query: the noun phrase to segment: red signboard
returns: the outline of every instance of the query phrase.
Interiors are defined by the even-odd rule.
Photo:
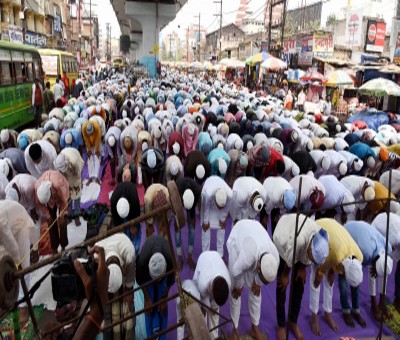
[[[366,51],[377,52],[383,52],[386,30],[386,23],[384,22],[378,22],[375,20],[369,20],[368,23],[367,28],[367,32],[365,49]]]
[[[296,40],[295,38],[292,38],[284,40],[283,44],[284,52],[287,53],[294,53],[296,50]]]

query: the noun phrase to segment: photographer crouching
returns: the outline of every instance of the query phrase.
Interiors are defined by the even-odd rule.
[[[84,247],[75,249],[65,255],[55,263],[52,269],[52,280],[53,298],[59,303],[63,304],[81,300],[87,298],[88,306],[84,309],[83,316],[89,309],[89,313],[78,324],[78,328],[73,339],[94,339],[101,327],[103,320],[106,326],[122,318],[133,311],[133,293],[124,296],[123,303],[117,301],[108,305],[108,301],[133,288],[135,277],[135,249],[129,238],[123,234],[116,234],[97,243],[89,251]],[[108,339],[119,338],[134,338],[134,320],[129,320],[105,332],[104,336]]]

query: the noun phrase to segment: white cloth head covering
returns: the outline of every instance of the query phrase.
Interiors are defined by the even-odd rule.
[[[382,277],[384,276],[385,260],[385,251],[383,250],[381,250],[379,254],[379,257],[377,261],[376,262],[376,269],[377,275]],[[387,273],[386,271],[387,276],[391,274],[393,266],[393,261],[391,257],[389,255],[387,258]]]
[[[225,174],[227,170],[227,165],[226,161],[222,158],[219,158],[218,161],[218,167],[219,171],[221,174]]]
[[[180,150],[180,144],[177,142],[175,142],[172,146],[173,151],[175,155],[179,154]]]
[[[121,286],[123,281],[122,272],[120,268],[117,264],[113,263],[109,265],[108,264],[109,274],[108,292],[114,294],[119,290]]]
[[[7,177],[9,174],[10,170],[10,166],[8,161],[6,160],[8,159],[0,159],[0,173],[2,173]]]
[[[371,156],[368,157],[366,162],[368,167],[371,168],[373,168],[375,165],[375,159]]]
[[[37,195],[38,199],[41,204],[47,204],[51,197],[51,190],[52,184],[50,181],[46,181],[41,182],[37,190]]]
[[[56,158],[54,161],[54,168],[59,171],[63,173],[64,173],[67,171],[68,167],[68,159],[65,155],[64,153],[60,153]]]
[[[108,138],[108,140],[107,140],[110,147],[114,147],[116,141],[114,135],[110,135]]]
[[[194,200],[195,199],[192,190],[188,189],[186,189],[183,194],[182,199],[183,197],[183,202],[185,209],[187,209],[188,210],[193,208]]]
[[[331,161],[329,157],[330,156],[323,156],[321,162],[321,167],[323,171],[327,171],[330,167],[331,163]]]
[[[130,208],[129,203],[127,199],[123,197],[122,197],[118,200],[117,205],[117,209],[118,215],[122,218],[126,218],[129,214]]]
[[[156,156],[154,150],[150,149],[147,154],[147,164],[151,169],[155,168],[157,161]]]
[[[6,200],[10,200],[14,201],[19,202],[19,198],[18,193],[16,189],[12,187],[10,187],[6,193]]]
[[[347,172],[347,165],[345,161],[343,161],[339,164],[339,168],[338,169],[341,176],[344,176]]]
[[[261,261],[261,273],[265,280],[269,282],[270,283],[274,281],[276,277],[278,269],[278,264],[275,257],[271,254],[266,254],[262,256]]]
[[[357,158],[357,159],[354,160],[353,163],[354,170],[357,172],[359,172],[363,166],[363,162],[362,160]]]
[[[65,135],[65,143],[67,144],[71,144],[73,140],[73,137],[71,133],[69,132],[68,131]]]
[[[149,263],[149,272],[150,276],[153,280],[159,278],[165,273],[167,265],[164,257],[161,253],[157,252],[151,256]]]
[[[371,186],[369,186],[365,189],[364,194],[364,198],[366,201],[370,201],[374,199],[375,197],[375,191],[373,187]]]
[[[176,176],[178,174],[179,170],[179,168],[180,168],[178,163],[176,162],[172,162],[170,166],[170,172],[172,176]]]
[[[218,206],[219,207],[225,207],[227,199],[227,195],[224,189],[221,188],[216,191],[215,196],[216,203]]]
[[[344,265],[345,276],[348,283],[353,287],[358,287],[361,283],[363,279],[363,276],[362,265],[360,261],[356,259],[347,258],[342,261],[343,267]]]
[[[7,143],[9,139],[10,134],[9,133],[8,129],[2,129],[0,133],[0,138],[2,143]]]
[[[203,179],[205,175],[205,169],[203,165],[201,164],[196,167],[196,177],[199,179]]]
[[[259,212],[260,212],[264,204],[264,202],[260,194],[257,194],[254,198],[252,204],[253,209],[258,213]]]

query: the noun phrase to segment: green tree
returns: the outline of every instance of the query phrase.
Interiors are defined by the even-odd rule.
[[[333,13],[331,13],[328,17],[327,19],[326,26],[329,26],[334,24],[337,20],[337,18],[335,14]]]
[[[284,30],[284,37],[290,37],[294,35],[296,31],[296,23],[292,15],[291,14],[287,14],[286,16]]]

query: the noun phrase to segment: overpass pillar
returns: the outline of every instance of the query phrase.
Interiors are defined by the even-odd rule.
[[[156,76],[156,63],[159,55],[154,52],[154,46],[159,44],[159,37],[160,29],[174,19],[176,15],[177,9],[175,4],[172,5],[166,4],[143,2],[125,2],[125,9],[126,15],[132,18],[141,24],[143,33],[141,39],[132,39],[139,43],[138,56],[139,61],[148,68],[150,77]]]
[[[140,61],[141,57],[142,41],[142,34],[141,32],[139,33],[131,33],[130,37],[131,41],[131,47],[130,51],[132,60],[136,61]]]

